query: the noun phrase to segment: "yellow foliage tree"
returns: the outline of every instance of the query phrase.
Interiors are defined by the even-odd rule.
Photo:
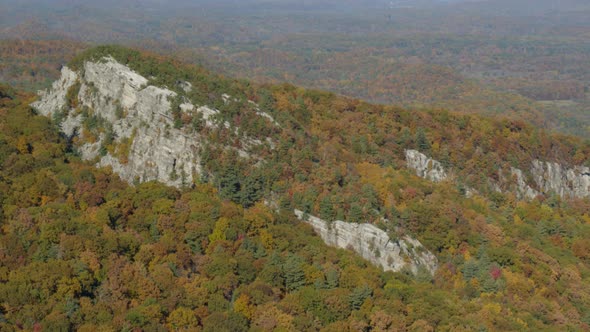
[[[250,297],[246,294],[241,294],[236,300],[233,307],[235,311],[245,316],[246,318],[251,319],[256,309],[256,307],[250,303]]]
[[[196,315],[191,309],[183,307],[179,307],[174,310],[170,314],[167,319],[167,327],[172,331],[196,331],[199,323]]]

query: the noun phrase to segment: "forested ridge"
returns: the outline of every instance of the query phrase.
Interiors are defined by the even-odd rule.
[[[301,330],[358,331],[585,330],[589,328],[590,288],[590,203],[588,199],[565,199],[548,192],[530,201],[518,200],[513,193],[498,193],[487,186],[486,179],[496,176],[498,168],[525,167],[532,159],[557,160],[570,165],[589,164],[590,144],[574,137],[552,135],[518,120],[494,120],[440,110],[410,111],[288,85],[256,85],[246,81],[225,78],[171,59],[117,47],[100,47],[79,56],[69,66],[79,69],[83,61],[109,55],[145,76],[154,84],[175,88],[178,79],[193,83],[192,101],[219,107],[221,120],[257,138],[271,137],[279,142],[262,164],[239,163],[232,151],[210,151],[203,163],[206,175],[185,188],[176,189],[152,182],[129,186],[108,169],[96,169],[81,160],[70,142],[58,133],[58,120],[36,115],[29,105],[36,97],[2,85],[0,93],[0,328],[9,331],[148,331],[167,330],[242,331]],[[436,275],[383,272],[346,250],[327,248],[311,229],[292,216],[293,207],[329,220],[374,223],[396,237],[406,232],[418,238],[441,262]],[[460,182],[429,183],[406,170],[402,151],[413,147],[456,169]],[[270,129],[254,119],[249,99],[279,122],[281,130]],[[210,141],[232,141],[224,130],[207,130],[196,126]],[[220,103],[225,92],[240,101],[233,104]],[[465,185],[479,189],[474,197],[465,197]],[[193,125],[192,119],[179,117],[181,126]]]
[[[131,45],[181,58],[187,63],[202,63],[232,76],[246,77],[261,82],[284,82],[331,91],[374,102],[417,108],[438,107],[471,114],[502,115],[534,123],[538,126],[588,138],[590,94],[588,62],[590,58],[588,4],[577,0],[556,2],[535,0],[501,1],[412,1],[411,5],[403,1],[337,1],[318,0],[311,3],[298,1],[274,2],[253,0],[229,4],[225,2],[149,1],[140,6],[135,3],[112,1],[100,3],[32,0],[25,2],[4,1],[0,6],[0,78],[28,89],[37,89],[57,77],[57,68],[71,58],[73,49],[84,48],[79,43],[99,44],[112,43]],[[17,49],[55,49],[60,47],[64,50],[44,55],[30,52],[26,58],[10,51]]]

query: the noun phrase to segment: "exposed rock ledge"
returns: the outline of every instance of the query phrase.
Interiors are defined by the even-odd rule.
[[[414,170],[418,176],[429,180],[435,182],[440,182],[446,180],[448,176],[444,168],[440,162],[430,158],[416,150],[406,150],[405,153],[406,157],[407,167]]]
[[[371,224],[358,224],[339,221],[328,222],[313,216],[306,216],[303,211],[295,210],[296,217],[311,225],[324,241],[328,245],[352,250],[375,265],[382,267],[386,271],[399,271],[408,267],[415,275],[418,271],[419,267],[423,267],[433,275],[437,269],[438,263],[437,259],[433,254],[423,247],[419,241],[406,235],[399,239],[390,239],[386,232]]]
[[[575,166],[571,168],[567,168],[555,162],[543,162],[535,159],[532,163],[531,173],[538,187],[545,192],[554,192],[562,197],[579,198],[590,197],[590,168],[583,166]]]
[[[111,166],[115,172],[128,182],[157,180],[172,186],[179,186],[191,182],[194,174],[200,173],[200,163],[199,152],[201,140],[197,134],[188,136],[179,129],[174,128],[169,97],[177,95],[173,91],[149,85],[147,79],[111,58],[106,58],[105,61],[84,63],[84,70],[79,73],[73,71],[66,67],[62,68],[62,76],[49,91],[40,93],[41,99],[32,105],[42,114],[50,116],[58,112],[65,112],[65,119],[61,124],[62,131],[68,136],[79,135],[83,143],[76,147],[86,161],[99,158],[97,166]],[[86,107],[95,115],[103,119],[112,126],[113,135],[116,143],[125,139],[132,140],[126,162],[108,153],[101,156],[100,149],[105,139],[105,135],[100,135],[98,142],[84,142],[85,132],[83,128],[83,117],[74,109],[70,109],[65,97],[69,89],[76,83],[80,84],[79,92],[76,97],[81,107]],[[121,117],[121,111],[126,115]]]
[[[194,177],[201,173],[200,153],[204,142],[198,132],[189,128],[176,128],[169,98],[177,96],[176,92],[163,88],[150,85],[147,79],[109,56],[97,62],[85,62],[83,70],[76,72],[63,66],[61,78],[52,85],[51,89],[39,93],[41,99],[31,105],[43,115],[52,116],[57,113],[63,114],[61,129],[67,137],[79,136],[76,147],[84,160],[98,160],[97,166],[109,166],[125,180],[131,183],[157,180],[169,185],[179,187],[192,182]],[[123,143],[129,144],[128,151],[111,151],[105,153],[106,134],[99,134],[96,141],[85,139],[90,133],[86,132],[84,124],[85,119],[80,110],[85,108],[90,114],[104,120],[106,126],[112,127],[112,138],[116,147]],[[182,112],[201,117],[208,127],[218,127],[215,116],[220,112],[205,105],[197,107],[187,101],[179,106]],[[265,143],[244,137],[245,150],[237,149],[241,157],[250,158],[249,147]],[[76,84],[80,84],[76,96],[78,107],[71,109],[67,99],[69,89],[76,89]],[[181,82],[182,88],[186,91],[192,89],[189,83]],[[222,123],[227,129],[230,124]]]
[[[550,193],[554,193],[564,198],[581,198],[590,197],[590,168],[583,166],[576,166],[569,168],[554,162],[546,162],[534,159],[529,170],[534,180],[534,186],[526,182],[526,178],[523,171],[517,168],[511,167],[509,176],[505,176],[499,169],[500,183],[496,183],[490,180],[492,187],[501,192],[501,187],[510,188],[504,191],[514,192],[520,199],[532,199],[541,194]],[[434,182],[440,182],[449,178],[448,174],[440,162],[428,157],[420,152],[415,150],[405,150],[407,167],[414,170],[418,176]]]

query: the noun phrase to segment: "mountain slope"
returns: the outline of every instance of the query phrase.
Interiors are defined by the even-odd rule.
[[[538,161],[557,163],[564,169],[581,169],[588,160],[590,146],[576,138],[550,135],[517,121],[488,119],[439,111],[416,112],[364,102],[287,85],[259,85],[224,78],[197,67],[186,67],[174,61],[116,47],[103,47],[91,50],[69,65],[80,81],[80,89],[61,88],[66,109],[53,109],[53,124],[67,134],[57,142],[50,151],[80,151],[92,133],[104,147],[97,157],[133,157],[134,149],[120,149],[124,131],[115,128],[122,119],[134,126],[132,114],[140,114],[138,107],[120,102],[145,90],[166,89],[185,99],[153,104],[169,106],[170,119],[139,125],[139,129],[168,124],[170,134],[195,135],[205,147],[197,151],[201,173],[178,190],[149,182],[130,187],[114,178],[108,169],[95,170],[77,162],[75,154],[42,154],[32,134],[48,131],[50,124],[27,110],[28,99],[3,111],[3,192],[3,235],[17,258],[3,257],[1,294],[6,327],[24,323],[27,329],[50,318],[76,326],[155,329],[185,317],[188,325],[206,329],[221,323],[229,330],[246,325],[255,330],[390,330],[545,330],[586,330],[590,321],[585,309],[590,306],[589,267],[590,201],[586,198],[552,192],[535,182],[532,166]],[[341,220],[358,223],[344,227],[386,234],[392,244],[401,243],[409,234],[425,246],[413,248],[418,253],[429,249],[439,262],[433,277],[420,268],[413,282],[408,271],[383,273],[345,252],[326,248],[305,224],[297,222],[292,211],[300,209],[299,217],[325,230],[321,237],[335,239],[329,227],[341,227]],[[101,265],[90,286],[72,294],[70,305],[54,283],[42,288],[36,278],[24,278],[32,270],[58,264],[74,264],[92,251]],[[121,65],[148,80],[137,89],[121,88],[108,103],[100,91],[91,100],[85,97],[88,69]],[[219,111],[193,126],[179,105],[189,103],[195,111],[204,106]],[[81,114],[97,123],[68,132],[69,119]],[[379,260],[382,240],[368,241],[361,248]],[[247,137],[271,143],[240,155]],[[69,179],[65,159],[90,171],[94,178],[83,172]],[[81,279],[65,268],[52,272],[48,280]],[[75,218],[57,214],[60,210],[50,203],[66,204],[76,211]],[[523,183],[540,194],[522,200],[517,189]],[[46,289],[41,297],[17,296],[18,289]],[[105,313],[98,306],[114,297],[120,302]],[[117,239],[96,240],[95,222],[104,233]],[[29,162],[31,173],[22,175],[13,166]],[[34,105],[48,105],[60,85]],[[86,100],[93,105],[92,113],[79,112]],[[149,292],[140,291],[132,276],[138,276]],[[110,144],[102,144],[111,124],[113,135]],[[39,121],[46,124],[40,131],[26,129]],[[34,161],[36,155],[46,158],[38,165]],[[72,240],[69,236],[80,236],[88,241]],[[110,254],[126,259],[119,264]],[[89,243],[82,249],[73,243]],[[175,164],[169,156],[162,162]]]
[[[84,123],[99,118],[112,128],[110,143],[130,140],[132,133],[146,138],[156,131],[177,143],[184,138],[214,146],[216,142],[228,148],[225,152],[258,162],[280,153],[281,146],[299,138],[311,142],[309,153],[317,154],[322,145],[328,144],[333,149],[347,152],[349,156],[331,156],[325,153],[315,163],[338,162],[349,160],[364,161],[401,166],[407,159],[406,150],[414,148],[444,162],[446,167],[453,166],[466,185],[481,187],[478,183],[468,181],[475,173],[484,171],[489,178],[498,180],[498,170],[514,167],[530,171],[538,160],[556,162],[565,168],[579,167],[578,176],[585,177],[584,167],[590,165],[587,158],[588,144],[566,136],[551,136],[515,120],[498,121],[458,115],[442,111],[411,112],[385,106],[377,106],[317,91],[305,90],[290,86],[256,86],[244,81],[234,81],[210,74],[200,68],[185,66],[154,57],[142,57],[138,52],[117,48],[96,48],[75,61],[73,71],[65,67],[60,81],[34,105],[41,113],[59,118],[64,131],[71,139],[75,136],[83,152],[104,144],[104,133],[97,133],[99,141],[84,142],[84,132],[92,132],[96,124]],[[156,179],[169,183],[172,170],[169,164],[166,170],[146,179],[136,171],[123,176],[130,182],[136,177],[144,181]],[[192,183],[193,175],[217,171],[213,169],[197,170],[206,161],[193,160],[185,171],[186,185]],[[469,168],[468,161],[482,155],[487,159],[478,169]],[[570,196],[584,197],[590,193],[590,188],[583,184],[580,189]],[[117,154],[118,146],[103,148],[102,155]],[[207,152],[201,147],[191,152],[196,158]],[[171,146],[168,142],[168,150],[178,148],[174,155],[190,150]],[[89,153],[84,159],[98,158],[97,153]],[[150,166],[144,162],[140,166],[145,169]],[[158,158],[150,158],[151,162],[158,163]],[[120,152],[122,159],[130,157]],[[539,190],[548,195],[550,190]],[[296,151],[286,151],[289,156]],[[531,176],[541,176],[531,171]]]
[[[135,51],[114,47],[96,48],[79,58],[71,65],[80,72],[67,74],[80,77],[79,87],[70,79],[70,88],[59,86],[36,104],[44,114],[54,114],[64,130],[85,159],[100,158],[99,165],[110,165],[129,182],[158,179],[171,184],[190,186],[195,181],[211,182],[217,186],[222,196],[248,206],[264,196],[285,207],[291,206],[327,219],[337,218],[357,222],[364,220],[374,223],[397,216],[390,211],[407,200],[394,189],[368,179],[375,173],[400,172],[406,165],[415,170],[407,151],[416,148],[428,167],[428,154],[450,172],[450,176],[440,179],[503,202],[526,196],[530,199],[540,194],[543,200],[556,194],[564,198],[589,196],[590,186],[587,166],[590,146],[574,138],[549,135],[517,121],[497,121],[439,111],[415,112],[384,106],[376,106],[322,92],[306,90],[287,85],[277,86],[257,86],[212,75],[201,68],[184,67],[165,58],[145,56]],[[159,92],[157,103],[142,103],[135,94]],[[112,73],[123,73],[114,79],[123,79],[123,85],[114,84]],[[128,77],[135,77],[140,83],[125,84]],[[181,149],[190,142],[196,147],[191,150]],[[108,69],[101,73],[87,67]],[[165,150],[153,142],[164,143]],[[150,117],[159,112],[156,122]],[[140,139],[131,139],[134,132]],[[392,230],[396,223],[385,227]],[[174,142],[185,142],[174,147]]]
[[[358,312],[366,300],[383,302],[365,309],[366,315],[393,321],[392,317],[378,309],[396,301],[380,288],[384,285],[406,284],[419,292],[429,293],[436,290],[428,283],[418,283],[403,275],[384,274],[347,252],[326,247],[309,229],[289,215],[275,214],[261,203],[247,209],[219,198],[215,188],[200,184],[195,190],[182,191],[153,182],[130,187],[106,169],[97,169],[82,162],[68,151],[67,142],[46,117],[35,115],[28,106],[33,98],[0,86],[0,227],[0,330],[5,331],[38,330],[49,331],[72,330],[83,331],[112,330],[157,331],[176,330],[199,331],[235,331],[284,329],[289,331],[316,330],[330,325],[357,324],[368,325],[370,320],[353,318],[353,311]],[[391,314],[407,306],[401,303],[397,309],[387,306]],[[396,319],[396,325],[404,327],[410,323]]]
[[[148,80],[109,56],[93,61],[83,61],[83,65],[77,73],[64,66],[61,79],[33,105],[42,114],[53,117],[60,124],[62,132],[71,140],[83,159],[97,161],[97,166],[108,166],[130,184],[156,180],[175,187],[188,187],[210,174],[224,195],[248,207],[262,196],[264,184],[272,185],[272,179],[268,179],[267,163],[263,156],[275,154],[277,138],[269,136],[255,138],[245,133],[244,126],[233,126],[222,118],[220,110],[204,105],[193,105],[191,95],[198,86],[186,81],[176,81],[178,92],[148,84]],[[380,235],[384,240],[381,247],[368,250],[369,243],[352,233],[346,241],[364,243],[357,246],[357,251],[369,251],[381,250],[382,264],[385,269],[397,271],[408,267],[416,274],[419,267],[424,267],[432,274],[436,269],[436,258],[430,253],[425,254],[405,247],[405,242],[422,247],[417,240],[409,238],[397,246],[387,247],[389,238],[385,232]],[[251,100],[244,101],[221,92],[224,111],[236,107],[240,108],[240,123],[248,124],[247,115],[253,116],[259,136],[263,127],[269,135],[282,128],[272,117]],[[216,152],[226,154],[233,159],[231,164],[225,165],[221,174],[212,169],[207,170],[203,158]],[[239,170],[233,162],[245,164],[244,174],[235,174]],[[216,140],[206,138],[209,132],[226,139]],[[209,157],[212,163],[220,162],[214,157]]]

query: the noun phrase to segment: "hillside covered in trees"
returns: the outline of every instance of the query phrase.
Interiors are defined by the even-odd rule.
[[[548,134],[521,121],[505,119],[494,120],[440,110],[411,111],[391,106],[377,105],[290,85],[258,85],[247,81],[229,79],[174,60],[119,47],[98,47],[79,56],[68,66],[81,70],[85,61],[100,61],[106,54],[150,79],[150,83],[183,93],[177,80],[191,82],[193,89],[183,95],[197,105],[209,104],[219,110],[217,122],[229,124],[211,129],[178,112],[178,128],[193,129],[212,143],[203,156],[203,176],[178,189],[154,182],[127,184],[108,168],[96,168],[81,159],[75,142],[59,133],[60,117],[41,117],[30,106],[36,97],[3,85],[0,90],[0,322],[1,330],[156,331],[160,330],[247,331],[354,331],[587,330],[590,326],[590,202],[588,198],[564,198],[547,191],[530,200],[519,200],[514,192],[491,189],[488,179],[498,177],[498,168],[525,167],[535,159],[589,166],[590,144],[576,138]],[[435,274],[382,271],[350,252],[327,247],[310,227],[294,218],[293,207],[329,220],[373,223],[396,237],[407,233],[418,238],[438,259],[441,265]],[[420,178],[406,168],[405,149],[418,149],[455,171],[456,179],[434,183]],[[230,149],[214,149],[216,141],[240,149],[239,137],[244,133],[258,139],[273,138],[277,147],[259,152],[264,161],[243,161]],[[277,121],[280,129],[268,128],[254,117],[251,101]],[[88,116],[89,131],[99,136],[109,130],[102,120]],[[104,146],[104,151],[121,151],[115,137]],[[80,107],[72,89],[67,107]],[[231,94],[236,103],[224,103],[224,94]],[[466,196],[465,187],[476,188],[476,194]]]
[[[35,91],[48,87],[59,76],[59,72],[62,64],[72,59],[74,56],[85,48],[84,44],[63,40],[52,40],[48,41],[38,40],[4,40],[0,42],[0,81],[22,90]]]

